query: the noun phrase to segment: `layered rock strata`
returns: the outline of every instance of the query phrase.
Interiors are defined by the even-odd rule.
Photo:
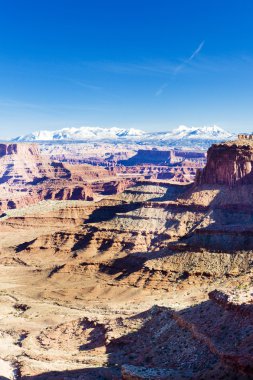
[[[8,144],[0,144],[0,213],[10,209],[19,208],[45,200],[93,200],[96,195],[118,194],[135,182],[133,180],[116,177],[115,173],[109,171],[100,167],[95,167],[86,164],[82,165],[72,165],[52,161],[41,154],[38,145],[34,144],[18,143],[12,143]]]
[[[207,163],[204,169],[199,171],[196,178],[196,184],[199,185],[205,184],[218,185],[225,185],[232,186],[239,183],[242,184],[253,184],[253,142],[249,141],[238,140],[238,141],[221,144],[216,144],[209,148],[207,155]]]

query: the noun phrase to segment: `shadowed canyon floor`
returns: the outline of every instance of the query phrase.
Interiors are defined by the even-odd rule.
[[[94,201],[45,201],[22,208],[7,211],[0,217],[0,344],[1,350],[0,379],[80,379],[123,379],[127,380],[150,379],[251,379],[253,375],[253,306],[252,302],[253,266],[252,211],[253,184],[249,181],[230,186],[230,173],[224,160],[225,176],[222,170],[213,182],[205,180],[215,155],[211,152],[204,174],[198,174],[198,182],[188,185],[172,184],[162,180],[140,180],[123,192]]]

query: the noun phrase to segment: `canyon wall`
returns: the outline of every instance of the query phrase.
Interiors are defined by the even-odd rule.
[[[37,144],[14,144],[0,144],[0,183],[19,184],[35,183],[36,182],[47,179],[64,178],[69,178],[70,174],[69,170],[60,163],[55,163],[41,156],[39,148]]]
[[[238,183],[245,184],[253,184],[253,174],[252,170],[253,164],[253,144],[251,143],[237,141],[235,142],[231,142],[212,145],[209,149],[207,155],[207,163],[205,168],[197,172],[196,179],[196,184],[199,185],[207,184],[216,185],[227,185],[232,186]]]
[[[30,204],[33,204],[43,200],[55,199],[62,200],[94,200],[94,194],[90,184],[83,180],[81,176],[85,177],[85,168],[80,168],[80,178],[72,177],[71,169],[60,162],[54,162],[47,158],[41,155],[38,144],[14,143],[7,143],[5,144],[0,144],[0,211],[3,212],[9,209],[24,207]],[[89,168],[88,170],[88,178],[89,176]]]

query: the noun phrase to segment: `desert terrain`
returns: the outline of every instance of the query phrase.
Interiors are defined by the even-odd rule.
[[[18,143],[0,144],[0,196],[1,206],[0,229],[0,347],[0,379],[16,380],[21,379],[50,380],[123,379],[127,380],[172,379],[253,379],[253,210],[252,206],[253,192],[253,145],[251,141],[236,141],[212,145],[207,154],[167,150],[133,149],[126,152],[117,151],[102,155],[100,150],[88,155],[82,145],[78,145],[78,155],[74,155],[75,148],[70,144],[53,149],[50,145],[39,147],[35,144]]]

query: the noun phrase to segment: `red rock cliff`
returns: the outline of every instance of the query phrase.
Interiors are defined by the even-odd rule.
[[[37,203],[37,202],[50,199],[55,200],[93,200],[93,192],[91,186],[80,178],[72,178],[71,171],[60,162],[53,162],[41,154],[40,150],[37,144],[16,143],[9,143],[5,144],[0,144],[0,213],[9,209],[24,207],[29,204]]]
[[[195,183],[198,185],[207,184],[216,185],[214,184],[223,185],[227,185],[231,186],[237,183],[248,184],[253,184],[253,143],[249,142],[234,141],[236,142],[230,142],[212,145],[209,149],[207,155],[207,163],[204,169],[197,172]]]
[[[40,179],[66,178],[70,175],[68,170],[60,163],[53,163],[41,155],[39,148],[37,144],[19,144],[11,143],[9,144],[0,144],[0,183],[20,183],[25,184]]]
[[[37,145],[35,144],[27,144],[5,143],[1,143],[0,146],[0,158],[1,158],[7,155],[20,154],[18,155],[24,154],[25,156],[30,155],[39,155],[39,149]]]

